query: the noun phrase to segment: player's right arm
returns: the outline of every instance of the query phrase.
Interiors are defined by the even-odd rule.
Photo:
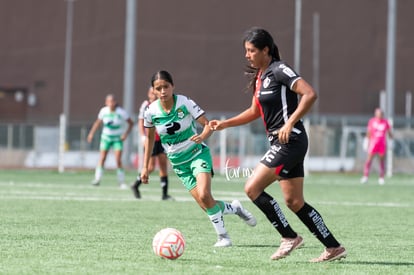
[[[154,144],[155,138],[155,127],[150,127],[152,128],[147,128],[147,134],[145,142],[144,151],[144,155],[143,166],[141,172],[141,177],[142,183],[147,184],[149,179],[149,174],[148,169]]]
[[[95,133],[102,123],[102,120],[101,119],[97,119],[94,123],[87,137],[87,141],[90,143],[92,142],[93,138],[93,137]]]
[[[149,104],[149,103],[146,99],[141,105],[139,111],[137,126],[138,126],[138,136],[141,140],[142,144],[145,142],[146,134],[145,125],[144,127],[145,110],[148,108]]]
[[[238,115],[228,119],[222,121],[216,120],[211,120],[209,123],[210,128],[213,130],[221,130],[230,127],[238,126],[241,125],[246,124],[260,117],[260,111],[257,106],[255,102],[255,98],[253,95],[252,100],[252,102],[250,107]]]
[[[139,118],[138,121],[138,135],[141,139],[141,142],[144,143],[146,138],[146,133],[144,125],[144,120],[143,118]]]

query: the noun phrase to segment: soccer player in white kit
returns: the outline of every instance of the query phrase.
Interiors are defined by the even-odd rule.
[[[155,129],[158,133],[163,146],[174,171],[198,204],[207,214],[218,236],[215,247],[227,247],[233,245],[224,225],[223,214],[236,214],[250,226],[256,226],[256,220],[252,214],[242,207],[241,203],[237,199],[230,203],[214,199],[211,193],[211,179],[213,172],[212,160],[209,148],[202,142],[212,134],[205,113],[194,101],[183,95],[177,95],[173,93],[174,87],[172,76],[166,71],[159,71],[153,75],[151,82],[158,99],[151,104],[145,112],[144,125],[147,129],[143,167],[140,175],[142,183],[148,183],[149,173],[148,169],[155,138]],[[196,132],[196,121],[204,128],[200,134]]]
[[[88,142],[91,143],[94,135],[98,128],[102,125],[103,127],[100,142],[100,158],[95,169],[95,177],[91,185],[99,186],[103,174],[105,161],[110,148],[113,148],[116,160],[117,168],[117,176],[120,189],[126,189],[128,188],[125,182],[125,174],[122,163],[122,158],[123,142],[127,137],[133,126],[133,122],[127,112],[121,107],[117,103],[114,95],[110,94],[106,96],[105,102],[105,106],[100,109],[97,120],[94,123],[87,137]],[[125,122],[128,124],[126,130],[124,130],[123,126]]]

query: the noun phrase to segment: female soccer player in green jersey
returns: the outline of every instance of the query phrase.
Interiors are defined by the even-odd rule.
[[[141,175],[142,183],[148,183],[149,177],[148,168],[154,143],[155,131],[159,134],[163,146],[174,171],[198,204],[207,214],[218,236],[215,247],[227,247],[232,245],[231,240],[224,225],[223,214],[236,214],[250,226],[256,226],[256,220],[252,214],[242,207],[241,203],[237,199],[231,203],[215,200],[211,194],[212,160],[209,148],[202,142],[212,134],[204,111],[193,101],[184,95],[177,95],[173,93],[174,85],[171,75],[166,71],[159,71],[153,75],[151,82],[158,99],[148,106],[144,116],[144,126],[148,128],[145,146],[144,160]],[[203,130],[199,135],[196,130],[196,123],[202,124]]]
[[[113,148],[116,160],[117,168],[117,175],[120,188],[124,189],[128,188],[125,182],[125,175],[122,163],[122,158],[123,142],[127,137],[133,126],[133,122],[127,112],[117,104],[116,100],[114,95],[110,94],[106,96],[105,103],[105,107],[101,108],[97,118],[92,127],[87,138],[89,143],[92,142],[93,137],[98,128],[103,125],[100,143],[100,158],[95,171],[95,177],[91,184],[98,186],[100,183],[103,173],[104,165],[109,151],[111,147]],[[126,120],[128,125],[125,131],[122,127]]]

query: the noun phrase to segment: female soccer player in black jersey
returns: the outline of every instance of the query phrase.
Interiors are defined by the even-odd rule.
[[[308,147],[308,138],[301,119],[309,110],[317,97],[314,89],[291,68],[288,64],[281,60],[278,48],[272,37],[265,29],[253,28],[246,32],[244,38],[245,56],[249,64],[246,74],[251,76],[250,87],[253,93],[251,106],[240,114],[222,121],[212,120],[209,124],[213,130],[219,130],[248,123],[262,116],[270,144],[270,147],[257,166],[245,186],[245,192],[252,201],[265,215],[282,237],[278,250],[270,258],[276,260],[286,257],[295,249],[303,245],[303,238],[292,229],[274,198],[264,191],[269,185],[278,180],[284,197],[285,203],[299,218],[326,248],[319,257],[311,260],[313,262],[319,262],[337,260],[346,257],[347,253],[329,230],[317,210],[305,202],[303,193],[304,175],[303,161]]]

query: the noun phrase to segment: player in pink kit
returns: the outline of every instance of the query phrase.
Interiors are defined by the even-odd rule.
[[[386,140],[387,133],[390,138],[392,138],[391,128],[387,120],[383,118],[383,111],[379,108],[375,108],[375,117],[371,118],[368,123],[367,130],[366,138],[368,139],[368,149],[367,147],[368,156],[366,161],[364,165],[364,174],[361,179],[361,183],[367,183],[369,175],[373,157],[376,155],[378,155],[380,163],[380,173],[378,183],[382,185],[386,182],[384,180],[385,168]]]

